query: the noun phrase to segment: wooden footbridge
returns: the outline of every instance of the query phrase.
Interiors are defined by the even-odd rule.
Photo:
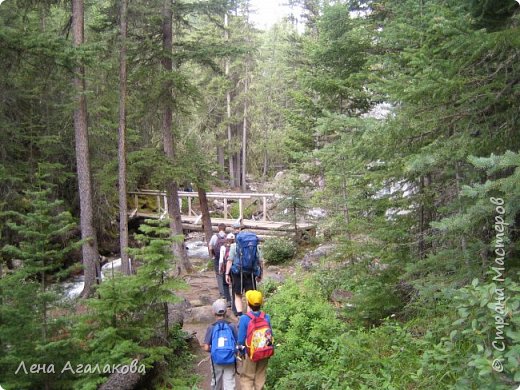
[[[218,224],[223,223],[230,227],[236,222],[241,220],[244,227],[255,232],[261,236],[283,236],[295,234],[294,223],[272,221],[267,200],[275,198],[275,194],[269,193],[237,193],[207,192],[210,209],[212,204],[218,204],[218,211],[210,211],[213,231],[217,231]],[[141,190],[134,192],[129,192],[128,200],[129,218],[143,218],[162,219],[168,216],[168,203],[165,191],[147,190]],[[202,216],[198,210],[198,193],[181,191],[178,194],[184,231],[202,231]],[[314,237],[316,233],[316,225],[309,223],[297,223],[297,234],[302,238]]]

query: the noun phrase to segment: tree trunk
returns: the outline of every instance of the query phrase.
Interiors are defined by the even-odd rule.
[[[120,32],[121,36],[120,59],[120,85],[119,108],[119,124],[118,147],[118,164],[119,200],[120,228],[119,226],[120,236],[121,270],[124,274],[129,275],[131,271],[127,250],[128,246],[128,225],[127,202],[126,163],[126,107],[127,85],[126,45],[127,29],[128,0],[121,0],[120,19]]]
[[[209,245],[213,232],[212,231],[212,226],[211,219],[209,211],[208,202],[205,189],[199,186],[198,187],[198,194],[199,200],[202,216],[202,220],[206,241]]]
[[[240,187],[241,185],[241,147],[234,155],[234,168],[235,186]],[[239,134],[240,134],[242,130],[240,125],[237,123],[234,127],[234,133],[236,138],[239,138]]]
[[[244,100],[243,124],[242,139],[242,175],[241,187],[243,192],[247,191],[246,190],[246,170],[247,172],[246,165],[246,161],[247,154],[246,156],[247,144],[247,120],[248,106],[247,102],[248,82],[247,78],[248,76],[248,67],[246,62],[246,64],[244,88],[245,99]]]
[[[83,241],[82,248],[82,254],[84,269],[84,287],[80,297],[86,297],[90,295],[92,291],[92,286],[96,283],[97,265],[99,257],[96,233],[93,223],[93,211],[91,177],[89,155],[88,129],[87,122],[87,106],[85,94],[85,70],[83,65],[77,65],[74,69],[74,74],[73,85],[76,99],[73,117],[75,136],[75,146],[80,206],[80,217],[81,237]],[[72,20],[73,42],[74,47],[80,47],[84,41],[84,9],[83,0],[72,0]]]
[[[297,205],[295,200],[294,199],[293,206],[293,221],[295,237],[295,241],[297,242],[299,241],[299,237],[297,215]]]
[[[163,69],[167,72],[172,72],[173,66],[171,57],[172,49],[172,22],[173,12],[171,0],[165,0],[163,11],[163,49],[165,54],[162,60]],[[174,181],[170,181],[167,185],[168,212],[170,221],[171,234],[183,236],[183,232],[180,207],[178,196],[178,184]],[[170,163],[174,165],[175,157],[175,152],[174,141],[172,131],[172,111],[171,102],[167,101],[164,108],[163,119],[163,145],[165,154]],[[184,244],[184,240],[173,244],[174,255],[179,259],[180,271],[184,272],[188,272],[192,270],[192,266],[188,259]],[[170,97],[172,93],[172,86],[170,81],[165,86]]]
[[[264,142],[263,149],[264,147],[263,156],[263,167],[262,176],[264,181],[265,181],[267,176],[268,170],[268,147],[267,149],[268,141],[268,126],[264,124]],[[271,106],[271,97],[269,96],[268,98],[269,106]]]
[[[167,184],[168,213],[170,222],[170,227],[172,236],[183,236],[182,222],[178,194],[178,186],[176,182],[173,181]],[[183,238],[182,241],[173,243],[173,250],[175,257],[179,260],[180,272],[191,272],[192,266],[187,256],[187,255]]]
[[[224,180],[225,165],[225,151],[223,146],[219,145],[218,147],[217,145],[217,162],[219,166],[221,169],[220,179],[223,180]],[[217,140],[218,143],[218,136],[216,136]]]
[[[235,172],[233,158],[232,138],[231,117],[231,91],[228,89],[226,96],[227,129],[228,153],[229,174],[230,178],[230,187],[235,187]],[[227,12],[224,16],[224,28],[225,40],[228,41],[229,39],[228,20],[228,16]],[[229,79],[229,58],[226,58],[225,67],[225,73],[226,79]]]

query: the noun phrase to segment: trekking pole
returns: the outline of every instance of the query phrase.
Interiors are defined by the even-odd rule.
[[[240,271],[241,281],[240,286],[241,296],[244,292],[243,283],[243,255],[240,250],[239,255],[240,267]]]
[[[213,375],[215,386],[217,385],[216,376],[215,369],[213,361],[214,360],[210,358],[211,363],[212,365],[212,369]]]

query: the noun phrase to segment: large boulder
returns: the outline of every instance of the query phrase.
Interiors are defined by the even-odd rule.
[[[143,379],[146,376],[138,372],[129,372],[121,373],[123,372],[116,372],[110,375],[108,381],[103,384],[99,387],[99,390],[131,390],[136,388]]]
[[[323,244],[314,250],[310,252],[308,252],[300,262],[301,267],[305,270],[308,271],[317,266],[322,258],[326,257],[333,253],[336,249],[336,244]]]
[[[180,302],[173,304],[168,302],[168,317],[169,325],[172,326],[175,324],[183,325],[186,311],[191,307],[190,303],[185,297]]]
[[[281,284],[285,282],[285,277],[280,273],[271,273],[267,272],[263,279],[264,282],[273,282],[276,284]]]
[[[183,320],[187,323],[212,323],[215,319],[212,309],[212,305],[207,305],[205,306],[193,307],[187,311],[187,317]]]

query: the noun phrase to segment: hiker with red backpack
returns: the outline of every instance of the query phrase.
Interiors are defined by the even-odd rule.
[[[235,356],[236,352],[237,330],[235,325],[226,320],[227,304],[222,298],[213,303],[212,309],[217,321],[208,326],[204,340],[203,347],[205,351],[210,352],[210,357],[212,365],[212,375],[211,390],[235,390],[236,357]]]
[[[232,284],[232,290],[234,294],[234,302],[237,313],[236,314],[239,318],[243,313],[243,308],[242,295],[249,290],[256,290],[256,286],[262,277],[263,269],[260,250],[258,246],[259,242],[259,238],[255,233],[241,230],[235,237],[235,245],[231,245],[225,273],[225,281]]]
[[[220,267],[219,264],[221,248],[225,246],[226,242],[226,225],[221,222],[218,226],[218,233],[213,235],[210,241],[208,246],[210,255],[213,259],[216,278],[220,296],[223,300],[224,298],[227,302],[227,306],[230,307],[231,305],[231,296],[229,290],[229,284],[226,280],[225,276],[224,267]]]
[[[242,372],[240,376],[241,390],[259,390],[263,389],[266,379],[268,360],[274,353],[274,342],[270,320],[270,316],[264,312],[260,310],[263,303],[263,297],[261,291],[250,290],[245,293],[249,311],[246,314],[240,317],[238,327],[238,347],[245,355],[243,361]]]

